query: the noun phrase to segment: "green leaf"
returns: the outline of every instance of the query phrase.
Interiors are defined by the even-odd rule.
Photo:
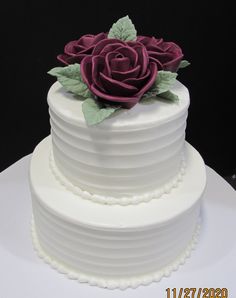
[[[142,97],[140,101],[138,102],[141,104],[147,105],[151,105],[151,104],[155,103],[158,98],[155,94],[154,96],[146,97]]]
[[[82,77],[80,71],[80,65],[76,63],[72,64],[65,67],[56,67],[51,70],[47,73],[53,76],[56,76],[58,80],[66,90],[82,97],[87,98],[92,96],[86,84],[83,82]]]
[[[149,90],[148,92],[144,94],[142,98],[145,100],[146,99],[154,97],[169,90],[174,83],[176,79],[177,75],[177,73],[175,73],[168,71],[159,71],[157,75],[156,79],[153,85]]]
[[[157,90],[156,86],[153,87],[147,92],[143,95],[141,100],[143,101],[144,100],[152,98],[156,96],[158,91]]]
[[[169,90],[171,87],[175,82],[177,75],[177,73],[175,73],[168,71],[159,71],[156,79],[155,86],[155,90],[157,91],[156,95],[163,93]]]
[[[101,122],[105,119],[109,117],[111,115],[118,109],[121,107],[111,107],[105,106],[107,107],[102,106],[98,101],[92,98],[87,98],[82,104],[82,110],[86,121],[88,125],[93,125],[97,124]]]
[[[186,60],[183,60],[180,62],[179,69],[184,68],[190,65],[191,63]]]
[[[177,102],[179,99],[179,97],[175,94],[170,91],[166,91],[166,92],[159,94],[158,97],[160,97],[160,98],[174,102]]]
[[[136,40],[137,34],[137,32],[132,22],[129,17],[130,16],[126,16],[122,18],[121,18],[115,23],[112,26],[108,34],[108,38],[115,38],[119,39],[123,41],[132,41]]]

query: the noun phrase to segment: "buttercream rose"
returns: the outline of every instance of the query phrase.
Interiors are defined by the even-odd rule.
[[[91,55],[85,57],[81,63],[81,74],[83,79],[93,94],[104,101],[111,103],[117,103],[123,107],[128,108],[133,107],[150,88],[154,84],[157,74],[157,65],[149,59],[148,53],[144,45],[139,42],[124,42],[118,39],[104,39],[95,46]]]
[[[87,56],[91,54],[96,44],[107,37],[107,33],[99,33],[101,34],[94,35],[88,34],[81,37],[80,39],[71,41],[65,45],[64,50],[64,54],[57,55],[57,59],[63,63],[67,65],[75,63],[81,63],[82,59]]]
[[[163,39],[156,39],[155,37],[141,36],[137,36],[137,41],[143,44],[146,48],[151,61],[156,63],[158,70],[163,70],[175,72],[177,71],[181,61],[183,57],[183,54],[181,48],[176,44],[172,42],[164,42]]]

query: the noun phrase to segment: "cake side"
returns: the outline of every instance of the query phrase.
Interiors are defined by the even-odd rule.
[[[33,154],[30,172],[30,182],[32,197],[34,222],[33,234],[36,247],[45,260],[62,272],[67,273],[69,277],[101,286],[111,288],[118,287],[123,288],[132,287],[160,280],[161,276],[169,275],[172,270],[176,270],[189,254],[194,241],[199,217],[201,197],[204,189],[206,180],[204,164],[199,154],[190,145],[186,145],[186,155],[187,167],[183,182],[180,187],[172,193],[167,195],[161,200],[153,200],[144,204],[124,206],[115,205],[111,206],[96,204],[82,199],[69,192],[62,186],[58,182],[52,174],[48,165],[51,143],[50,137],[39,144]],[[197,176],[198,180],[193,179]]]
[[[133,196],[154,190],[171,181],[180,171],[186,124],[187,112],[189,104],[189,96],[187,88],[177,81],[172,90],[181,98],[178,103],[171,103],[164,101],[156,101],[145,105],[140,103],[130,110],[124,110],[115,114],[110,118],[96,126],[87,126],[82,111],[82,102],[63,90],[59,83],[55,83],[51,88],[48,94],[48,101],[50,114],[51,132],[53,143],[53,153],[56,165],[62,174],[76,186],[92,194],[107,195],[116,197]]]

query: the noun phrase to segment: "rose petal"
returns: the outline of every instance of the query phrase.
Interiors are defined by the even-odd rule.
[[[146,73],[148,64],[149,63],[149,59],[147,51],[145,47],[144,46],[140,46],[138,45],[134,47],[136,48],[135,49],[138,54],[138,59],[137,64],[140,65],[141,65],[141,71],[140,76],[142,76]]]
[[[105,60],[105,58],[101,56],[92,56],[92,80],[93,82],[100,90],[105,91],[102,84],[101,85],[100,76],[100,72],[102,72],[104,68]]]
[[[153,62],[152,62],[149,64],[150,76],[149,80],[138,93],[137,95],[141,97],[140,98],[144,95],[143,94],[147,92],[153,85],[155,81],[158,74],[157,65]]]
[[[134,106],[140,99],[141,98],[140,95],[128,96],[123,97],[119,96],[112,95],[105,93],[104,93],[97,89],[95,85],[92,84],[90,90],[98,97],[102,99],[105,99],[106,101],[118,103],[118,104],[122,105],[122,107],[126,108],[130,108]]]
[[[95,36],[90,34],[88,34],[83,36],[78,40],[77,44],[83,46],[85,48],[91,47],[91,46],[94,42]]]
[[[163,41],[163,39],[162,38],[158,39],[154,38],[156,37],[142,36],[138,36],[137,39],[137,41],[142,43],[144,45],[149,47],[150,46],[155,46],[162,43]]]
[[[117,39],[104,39],[97,43],[93,50],[92,54],[94,55],[98,55],[99,54],[104,50],[103,54],[107,53],[108,48],[109,49],[113,49],[108,52],[112,51],[118,47],[122,45],[124,46],[126,45],[125,42],[122,41]],[[105,51],[106,45],[108,47]]]
[[[126,45],[127,46],[123,46],[116,49],[116,52],[118,52],[124,56],[124,57],[128,57],[130,59],[130,63],[132,67],[136,67],[138,63],[138,55],[136,51],[136,50],[131,47]]]
[[[108,53],[105,57],[105,63],[104,74],[110,77],[111,77],[111,73],[110,64],[111,59],[115,58],[117,54],[117,52],[112,52]]]
[[[107,34],[102,32],[103,33],[96,34],[98,35],[87,34],[80,37],[76,44],[78,46],[82,46],[84,48],[89,48],[93,46],[99,42],[107,37]]]
[[[149,59],[151,63],[152,62],[156,63],[158,70],[162,70],[163,68],[163,66],[161,62],[157,59],[149,55]]]
[[[113,44],[111,45],[107,45],[103,48],[99,54],[99,55],[106,56],[108,53],[113,52],[118,50],[116,49],[120,47],[120,44]]]
[[[128,57],[124,57],[122,58],[113,58],[111,61],[111,69],[115,71],[119,71],[124,72],[129,70],[130,66],[130,59]]]
[[[123,82],[131,85],[139,89],[143,87],[143,86],[148,80],[150,76],[150,70],[148,69],[145,75],[141,77],[131,78],[125,79]]]
[[[138,89],[135,87],[130,85],[123,82],[120,82],[109,77],[108,77],[102,73],[100,73],[100,76],[101,82],[103,86],[106,90],[108,94],[111,94],[117,96],[129,96],[134,94],[138,92]]]
[[[88,56],[86,56],[81,62],[80,67],[81,75],[83,79],[83,80],[89,87],[93,83],[92,72],[92,56],[90,55]]]
[[[180,47],[176,44],[172,42],[164,42],[160,45],[162,49],[166,52],[168,51],[169,52],[174,52],[182,54],[182,51]]]
[[[134,68],[128,71],[123,72],[121,71],[116,71],[112,70],[111,75],[112,73],[112,78],[119,81],[123,81],[129,79],[129,78],[133,78],[137,77],[140,71],[141,66],[139,65]]]
[[[93,47],[94,46],[90,47],[87,47],[87,48],[74,43],[76,41],[74,41],[69,43],[65,46],[64,50],[65,54],[69,55],[70,56],[78,56],[76,55],[81,54],[83,53],[88,55],[92,53]]]
[[[147,51],[150,52],[150,51],[160,53],[164,53],[165,52],[163,48],[159,45],[158,46],[156,45],[151,45],[147,46]]]
[[[76,40],[72,40],[74,41],[71,41],[65,45],[64,49],[64,53],[68,55],[76,55],[77,53],[76,49],[75,51],[75,46],[76,46],[78,41]]]
[[[174,58],[172,53],[162,53],[164,52],[160,53],[156,52],[148,51],[149,56],[154,58],[160,61],[161,61],[162,64],[171,60]]]
[[[178,54],[176,57],[176,54],[171,52],[166,53],[148,52],[149,54],[150,60],[156,62],[159,70],[162,69],[170,71],[172,71],[172,72],[177,70],[180,63],[183,57],[183,54]]]
[[[94,36],[94,39],[93,44],[95,45],[96,44],[100,41],[107,38],[107,33],[101,32],[103,33],[100,33]]]
[[[111,68],[113,69],[117,67],[123,67],[127,68],[129,60],[129,59],[124,57],[119,53],[115,51],[113,52],[111,52],[105,55],[105,63],[104,74],[110,77],[111,77]],[[112,60],[116,58],[119,59],[121,58],[126,60],[119,61],[116,62],[123,64],[122,65],[118,66],[119,65],[114,65],[114,61],[112,66]],[[125,62],[123,61],[127,60],[127,62]],[[125,66],[124,64],[125,63]],[[129,70],[129,67],[128,68]]]
[[[178,69],[180,63],[183,57],[183,55],[181,56],[176,58],[171,61],[168,62],[163,64],[163,69],[167,71],[176,72]]]
[[[59,54],[58,56],[57,54],[57,59],[64,64],[68,65],[69,63],[68,64],[67,60],[69,56],[65,54]]]
[[[77,44],[73,46],[73,50],[72,48],[70,52],[69,53],[69,49],[65,49],[66,53],[71,55],[75,55],[80,52],[83,51],[87,50],[88,49],[83,46]]]

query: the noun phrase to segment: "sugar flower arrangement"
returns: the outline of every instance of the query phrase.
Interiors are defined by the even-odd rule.
[[[71,92],[83,100],[82,107],[85,119],[88,125],[98,124],[118,110],[123,109],[130,109],[139,102],[143,102],[151,98],[157,99],[161,97],[168,100],[174,101],[178,100],[177,95],[173,94],[170,89],[176,79],[178,70],[189,65],[189,61],[183,60],[183,54],[181,48],[176,44],[172,42],[165,42],[162,38],[158,39],[154,37],[142,36],[137,36],[136,30],[132,22],[127,15],[115,22],[108,33],[100,33],[96,35],[84,35],[80,39],[69,42],[64,49],[64,54],[59,54],[57,59],[67,66],[61,67],[56,67],[48,72],[51,75],[56,76],[58,80],[67,91]]]

